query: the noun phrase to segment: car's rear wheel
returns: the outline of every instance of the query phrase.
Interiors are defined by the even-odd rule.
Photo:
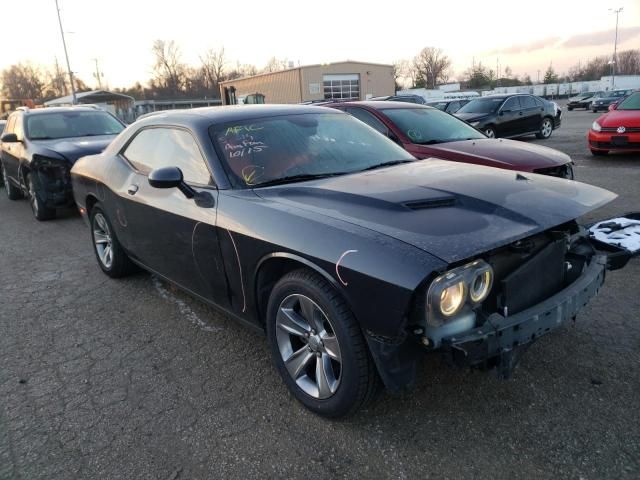
[[[28,198],[34,217],[41,222],[55,218],[56,214],[56,210],[48,207],[42,199],[43,195],[40,190],[38,180],[31,173],[27,174],[26,179],[28,190]]]
[[[276,284],[271,294],[267,311],[267,331],[273,360],[286,385],[296,398],[313,412],[328,417],[341,417],[352,414],[365,405],[373,398],[379,384],[378,376],[358,324],[342,298],[324,279],[313,272],[305,270],[297,270],[286,275]]]
[[[608,155],[609,151],[605,150],[598,150],[590,149],[592,155],[597,156],[604,156]]]
[[[0,162],[0,168],[2,171],[2,175],[3,181],[6,191],[7,197],[11,200],[18,200],[24,197],[20,189],[14,186],[9,179],[4,167]]]
[[[553,131],[553,123],[550,117],[544,117],[540,125],[538,134],[537,132],[536,137],[540,139],[546,139],[550,137]]]
[[[484,129],[485,136],[486,135],[490,138],[496,138],[496,132],[494,127],[493,126],[489,126]]]
[[[594,113],[598,113],[598,110],[596,109],[592,109],[593,114]]]
[[[117,278],[125,276],[133,271],[135,267],[122,247],[113,229],[111,224],[103,210],[97,205],[92,208],[90,218],[91,232],[94,249],[98,263],[104,273],[113,278]]]

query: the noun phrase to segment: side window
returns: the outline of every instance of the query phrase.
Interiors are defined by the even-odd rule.
[[[206,185],[211,183],[211,178],[204,159],[192,135],[186,131],[173,128],[150,128],[140,131],[127,147],[123,153],[125,157],[130,162],[142,173],[147,174],[153,169],[170,166],[175,166],[181,169],[186,182]]]
[[[17,114],[15,117],[15,123],[13,126],[13,131],[16,135],[19,140],[23,140],[24,139],[24,135],[23,126],[24,116],[21,114]]]
[[[460,103],[456,101],[452,102],[450,102],[446,109],[446,112],[451,113],[455,113],[460,107]]]
[[[389,134],[388,129],[384,124],[373,115],[367,111],[360,108],[347,108],[346,111],[353,116],[363,122],[375,129],[386,136]]]
[[[537,107],[537,103],[535,99],[533,97],[529,96],[523,96],[521,97],[520,98],[520,102],[523,109],[530,109],[535,108]]]
[[[503,105],[501,110],[504,111],[517,111],[521,109],[519,99],[518,97],[509,97]]]
[[[15,120],[17,115],[15,114],[14,114],[9,117],[5,130],[5,133],[13,133],[14,131]]]

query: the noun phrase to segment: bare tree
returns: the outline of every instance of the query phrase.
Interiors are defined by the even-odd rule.
[[[41,99],[43,95],[44,83],[40,70],[28,63],[20,63],[11,66],[3,71],[0,78],[1,80],[3,97],[14,99]]]
[[[269,73],[287,69],[288,67],[288,61],[286,58],[282,59],[279,59],[275,57],[271,57],[262,71],[265,73]]]
[[[619,74],[623,75],[627,75],[640,74],[640,50],[627,50],[621,52],[617,54],[617,61],[616,70]]]
[[[154,84],[165,90],[170,95],[177,96],[182,92],[185,79],[185,66],[181,61],[181,55],[180,50],[176,43],[172,40],[168,41],[158,39],[153,44],[152,51],[155,57],[154,72]]]
[[[202,65],[202,70],[204,74],[208,88],[218,93],[218,84],[223,81],[227,62],[225,56],[224,47],[222,47],[218,50],[212,49],[207,50],[203,56],[200,56],[200,60]]]
[[[417,78],[415,84],[422,85],[429,89],[434,89],[439,83],[446,83],[448,76],[447,72],[451,66],[451,61],[441,48],[427,47],[422,49],[420,53],[415,57],[413,63],[417,73]]]

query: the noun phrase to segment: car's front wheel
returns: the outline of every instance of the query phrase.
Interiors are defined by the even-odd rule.
[[[110,222],[101,207],[96,205],[92,208],[90,217],[91,233],[94,249],[99,265],[104,273],[113,278],[117,278],[122,277],[130,273],[135,269],[134,265],[131,261],[121,245],[114,231]]]
[[[379,384],[378,376],[358,324],[342,298],[323,278],[311,271],[298,270],[285,275],[275,286],[270,297],[267,313],[267,332],[274,362],[286,385],[297,399],[313,412],[328,417],[342,417],[354,413],[373,398]]]
[[[48,207],[42,199],[43,195],[40,190],[38,180],[30,173],[26,175],[26,180],[28,188],[28,198],[34,217],[41,222],[55,218],[56,214],[56,210]]]
[[[550,137],[553,131],[553,121],[548,117],[544,117],[540,125],[539,132],[535,134],[537,138],[542,139],[546,139]]]
[[[10,181],[3,165],[0,162],[0,170],[2,170],[2,175],[3,181],[6,191],[7,197],[11,200],[17,200],[23,198],[21,190],[13,185]]]
[[[573,109],[573,107],[571,106],[566,107],[568,108],[568,111],[572,111]]]

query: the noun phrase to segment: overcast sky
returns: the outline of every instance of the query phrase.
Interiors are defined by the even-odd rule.
[[[619,49],[640,48],[640,0],[622,0],[491,1],[485,2],[458,0],[437,2],[405,0],[394,2],[314,0],[246,0],[239,2],[195,0],[59,0],[67,38],[72,68],[84,81],[93,86],[94,57],[98,59],[110,87],[120,87],[149,79],[153,61],[150,49],[155,38],[173,39],[180,45],[184,61],[195,64],[206,49],[224,47],[230,62],[252,63],[261,68],[272,55],[304,64],[321,63],[348,59],[384,63],[413,56],[424,46],[439,46],[453,59],[453,71],[458,74],[470,66],[473,58],[495,69],[498,56],[502,71],[508,64],[516,74],[528,73],[535,80],[539,69],[542,75],[551,61],[559,73],[576,63],[597,55],[612,55],[615,18],[607,9],[621,6]],[[0,29],[3,39],[0,55],[0,69],[21,61],[51,65],[56,57],[62,64],[64,55],[58,27],[54,0],[2,0]]]

